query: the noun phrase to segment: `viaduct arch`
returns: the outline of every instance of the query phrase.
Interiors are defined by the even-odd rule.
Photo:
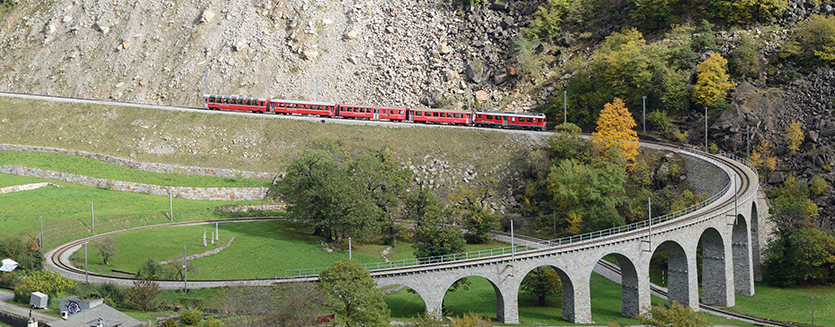
[[[474,276],[486,278],[495,289],[497,306],[496,318],[505,323],[519,323],[518,300],[522,278],[537,267],[553,266],[561,278],[563,288],[562,319],[576,323],[592,323],[590,300],[590,277],[597,261],[607,255],[613,256],[622,270],[621,314],[634,318],[650,305],[649,265],[653,252],[663,250],[668,254],[668,300],[699,310],[699,288],[697,254],[701,250],[702,259],[701,299],[706,304],[726,307],[735,306],[735,294],[754,295],[754,270],[759,268],[757,200],[758,177],[756,171],[740,159],[729,155],[716,156],[697,151],[658,145],[644,145],[676,152],[687,158],[688,166],[703,170],[699,178],[701,185],[694,186],[714,195],[704,203],[669,216],[652,218],[652,222],[645,222],[541,244],[539,249],[474,259],[442,260],[437,263],[378,269],[370,271],[379,286],[398,284],[412,288],[424,301],[429,314],[439,313],[447,290],[454,282],[462,278]]]

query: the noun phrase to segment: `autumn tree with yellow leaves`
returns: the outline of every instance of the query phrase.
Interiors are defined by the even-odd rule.
[[[610,103],[605,104],[597,121],[597,127],[592,140],[595,150],[602,154],[611,161],[619,164],[634,163],[640,144],[637,133],[632,129],[637,126],[633,117],[626,107],[622,99],[616,98]]]
[[[786,128],[785,133],[785,137],[788,144],[787,148],[793,152],[793,153],[799,150],[801,145],[804,140],[804,134],[802,129],[802,125],[799,121],[795,121]]]
[[[697,81],[692,94],[692,99],[694,103],[705,106],[712,105],[720,98],[725,97],[728,91],[737,85],[734,81],[729,81],[729,76],[725,68],[727,64],[727,60],[717,53],[713,53],[708,59],[698,65],[697,70]]]

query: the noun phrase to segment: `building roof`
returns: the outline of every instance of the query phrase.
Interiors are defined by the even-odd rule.
[[[102,318],[102,325],[105,327],[130,327],[143,326],[141,322],[105,304],[101,304],[92,308],[85,310],[73,315],[69,316],[67,320],[59,319],[46,323],[51,327],[94,327],[98,326],[98,320]]]

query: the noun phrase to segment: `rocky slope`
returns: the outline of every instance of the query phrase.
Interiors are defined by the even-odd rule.
[[[377,0],[362,1],[186,0],[57,0],[22,1],[0,24],[0,61],[0,90],[41,93],[41,61],[43,69],[43,92],[54,95],[138,102],[197,106],[203,92],[394,106],[466,106],[468,89],[488,106],[524,110],[544,101],[548,90],[529,98],[502,101],[515,90],[505,71],[508,46],[524,20],[535,10],[537,3],[496,1],[460,14],[446,1],[423,0],[413,1]]]

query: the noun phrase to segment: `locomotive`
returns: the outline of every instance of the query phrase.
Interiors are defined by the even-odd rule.
[[[292,115],[314,115],[319,117],[378,120],[385,120],[397,122],[424,123],[444,124],[483,127],[526,129],[544,131],[546,127],[546,116],[542,113],[525,113],[486,111],[463,111],[439,109],[420,109],[347,105],[325,102],[316,102],[293,100],[245,97],[236,95],[225,95],[203,94],[203,109],[218,110],[241,111],[257,113]]]

